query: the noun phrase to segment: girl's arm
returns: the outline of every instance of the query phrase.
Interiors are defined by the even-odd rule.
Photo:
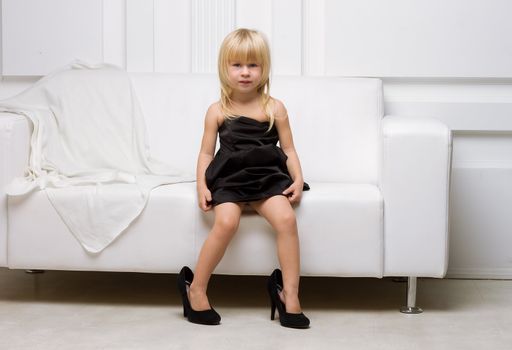
[[[286,108],[281,101],[274,99],[276,115],[275,123],[279,136],[279,140],[281,148],[287,156],[287,168],[294,183],[282,193],[286,195],[292,194],[288,197],[291,203],[299,202],[302,195],[304,182],[300,162],[294,146],[292,133]]]
[[[205,171],[213,159],[215,150],[218,127],[218,121],[219,109],[216,102],[207,109],[204,125],[204,131],[197,163],[196,174],[197,183],[198,203],[200,208],[205,211],[210,210],[212,206],[206,202],[212,201],[211,193],[206,184]]]

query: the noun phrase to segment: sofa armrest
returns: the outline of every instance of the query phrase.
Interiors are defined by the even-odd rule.
[[[384,275],[391,276],[445,277],[448,263],[448,222],[449,188],[451,164],[451,132],[445,124],[433,118],[387,116],[382,119],[382,162],[380,178],[380,185],[384,200]]]
[[[0,113],[0,266],[7,266],[7,238],[8,220],[7,213],[7,196],[5,192],[5,186],[10,183],[13,178],[25,175],[24,171],[28,163],[30,142],[31,127],[25,117],[8,113]]]

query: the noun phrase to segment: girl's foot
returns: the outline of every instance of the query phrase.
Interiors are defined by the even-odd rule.
[[[195,310],[191,305],[189,298],[189,290],[194,276],[192,271],[185,265],[180,272],[178,276],[177,282],[177,286],[182,298],[183,308],[183,314],[190,322],[195,323],[209,325],[216,325],[220,324],[221,317],[213,308],[209,308],[205,310]]]
[[[275,316],[276,308],[279,314],[279,320],[282,326],[293,328],[309,328],[310,324],[310,320],[300,311],[300,306],[298,299],[297,293],[291,297],[284,293],[282,293],[282,272],[276,268],[267,281],[267,287],[271,303],[271,320],[274,320]],[[298,312],[289,312],[293,308],[298,309]],[[285,304],[283,299],[287,299]],[[286,303],[290,303],[290,308]]]
[[[288,294],[284,291],[279,291],[279,295],[280,299],[284,304],[286,309],[286,312],[291,313],[301,313],[301,308],[299,299],[297,294],[291,295]]]
[[[211,307],[207,296],[205,292],[196,289],[192,284],[188,290],[188,298],[189,298],[192,309],[196,310],[197,311],[202,311],[206,310],[211,309]]]

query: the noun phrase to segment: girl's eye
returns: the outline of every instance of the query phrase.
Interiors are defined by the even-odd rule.
[[[254,68],[254,67],[258,67],[258,64],[254,63],[249,64],[249,67]]]
[[[233,63],[232,66],[236,67],[240,67],[242,65],[239,63]]]

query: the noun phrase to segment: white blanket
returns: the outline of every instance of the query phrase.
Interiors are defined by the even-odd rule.
[[[0,102],[0,111],[23,115],[31,121],[34,130],[31,137],[29,163],[24,177],[15,179],[6,189],[7,195],[23,195],[35,190],[45,190],[50,201],[68,228],[88,252],[98,253],[113,241],[143,210],[148,200],[151,189],[164,184],[193,181],[193,174],[184,174],[151,158],[146,140],[146,131],[143,116],[128,75],[124,70],[108,64],[90,65],[77,61],[43,78],[21,94]]]

